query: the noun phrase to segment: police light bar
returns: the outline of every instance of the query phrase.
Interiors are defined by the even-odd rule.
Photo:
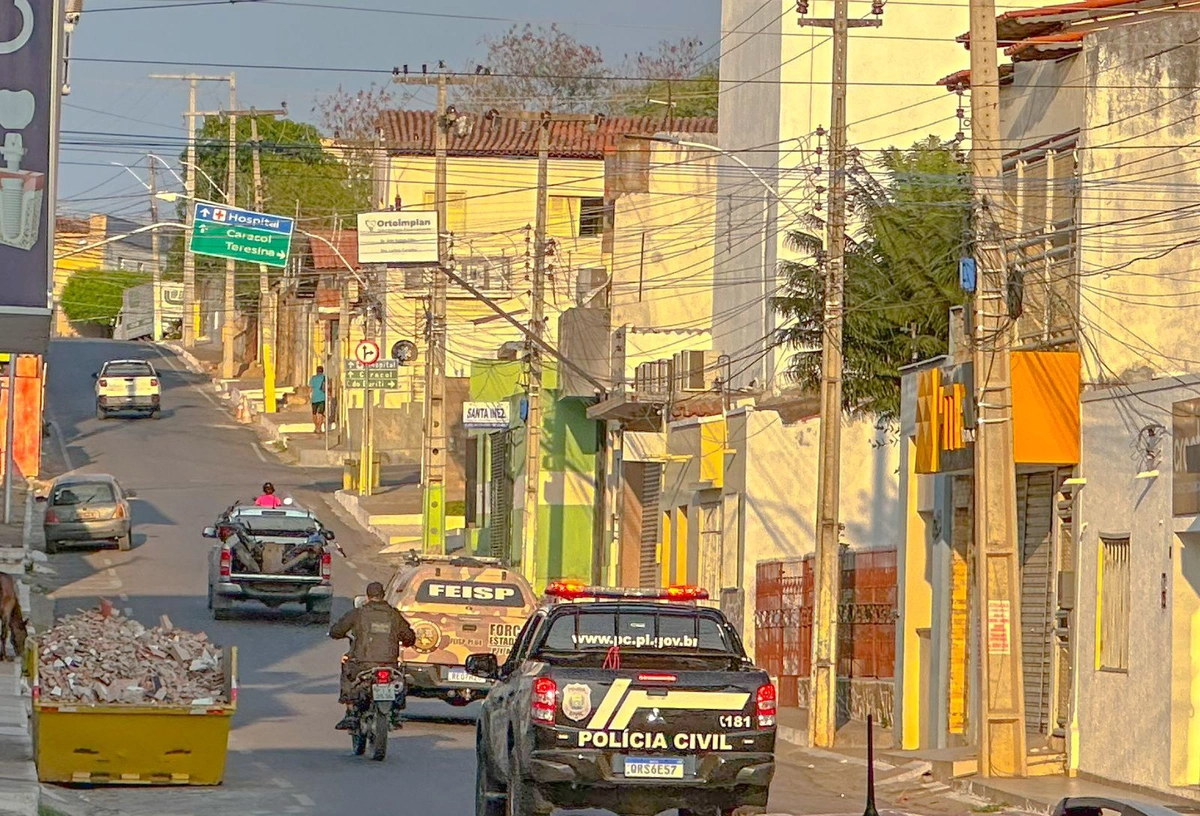
[[[565,581],[555,581],[548,584],[545,591],[545,595],[562,600],[595,599],[628,599],[661,600],[687,602],[710,599],[707,590],[692,586],[674,586],[663,588],[633,588],[589,586],[581,582]]]

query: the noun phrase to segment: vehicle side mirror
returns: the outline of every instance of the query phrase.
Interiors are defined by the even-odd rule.
[[[92,376],[93,379],[98,379],[99,375],[98,372],[93,372],[91,376]]]
[[[125,490],[125,498],[137,498],[138,494],[135,490]]]
[[[43,495],[35,496],[35,502],[40,503],[46,503],[48,500],[48,496]]]
[[[321,534],[323,538],[327,541],[333,541],[336,537],[334,531],[327,529],[322,529]]]
[[[356,609],[360,608],[365,605],[367,599],[365,595],[359,595],[354,598],[354,605]]]
[[[468,674],[486,679],[497,679],[499,675],[499,664],[496,655],[491,653],[482,653],[468,656],[463,666]]]
[[[216,539],[218,536],[216,528],[211,526],[204,528],[202,534],[204,538],[212,539]]]

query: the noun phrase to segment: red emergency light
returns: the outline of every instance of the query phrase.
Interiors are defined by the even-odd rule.
[[[662,588],[634,588],[589,586],[579,581],[553,581],[547,585],[545,592],[547,596],[561,600],[602,599],[664,600],[682,602],[690,602],[710,599],[707,590],[693,586],[674,586]]]

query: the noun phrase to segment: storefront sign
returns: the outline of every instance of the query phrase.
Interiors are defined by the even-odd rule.
[[[8,351],[43,353],[48,345],[50,320],[51,254],[55,181],[52,164],[60,91],[56,55],[63,19],[57,0],[10,0],[0,3],[0,347]]]
[[[1200,515],[1200,398],[1174,403],[1172,407],[1172,499],[1173,515],[1178,516]]]
[[[404,210],[366,213],[358,214],[358,258],[361,263],[368,264],[382,263],[391,264],[438,264],[438,221],[436,211],[414,211]]]
[[[507,430],[510,426],[510,404],[506,402],[465,402],[463,406],[463,427],[468,430]]]

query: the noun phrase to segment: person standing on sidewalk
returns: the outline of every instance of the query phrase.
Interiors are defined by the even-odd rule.
[[[319,434],[323,433],[326,414],[326,393],[327,381],[323,366],[318,365],[315,373],[310,380],[312,416],[315,432]]]

